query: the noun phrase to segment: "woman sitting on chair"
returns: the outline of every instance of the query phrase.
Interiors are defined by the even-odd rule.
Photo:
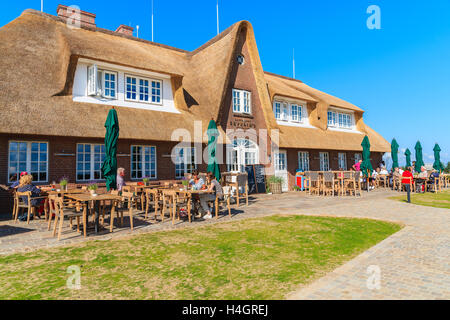
[[[17,189],[18,192],[25,192],[30,191],[31,193],[31,198],[38,197],[40,196],[41,190],[31,183],[33,179],[32,175],[23,175],[20,179],[19,185]],[[42,198],[38,199],[31,199],[31,205],[34,207],[39,207],[38,211],[40,215],[41,214],[43,210],[43,199]],[[22,196],[22,201],[26,204],[28,204],[28,197],[24,196]],[[27,215],[25,214],[18,218],[22,221],[27,219]]]
[[[214,194],[201,194],[200,197],[200,203],[203,210],[206,214],[202,217],[206,219],[211,219],[212,217],[212,209],[209,207],[208,202],[215,201],[217,196],[220,200],[223,199],[223,191],[222,187],[212,172],[208,172],[207,174],[207,178],[210,184],[208,188],[209,191],[214,191]]]

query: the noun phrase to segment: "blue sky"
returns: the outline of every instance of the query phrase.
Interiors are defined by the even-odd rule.
[[[354,103],[365,110],[365,122],[385,137],[390,142],[394,136],[402,149],[409,147],[412,152],[417,139],[423,144],[425,163],[433,163],[433,146],[438,141],[442,150],[441,157],[444,162],[450,161],[450,0],[421,1],[413,0],[352,0],[332,1],[280,0],[275,2],[266,0],[220,0],[220,27],[221,31],[239,20],[249,20],[254,28],[261,60],[265,70],[292,77],[292,52],[295,48],[296,77],[314,87]],[[154,41],[188,50],[195,49],[216,35],[216,0],[182,1],[154,0]],[[97,26],[113,30],[120,24],[140,25],[139,37],[151,40],[151,0],[121,1],[72,0],[68,2],[44,0],[44,11],[55,15],[57,4],[78,5],[82,10],[97,13]],[[0,14],[0,27],[18,16],[27,8],[40,9],[40,0],[23,0],[19,2],[2,3]],[[381,12],[381,30],[369,30],[365,23],[369,16],[366,12],[369,5],[379,5]]]

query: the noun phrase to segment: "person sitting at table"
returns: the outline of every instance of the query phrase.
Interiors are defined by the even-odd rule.
[[[19,186],[18,184],[17,192],[24,192],[31,191],[31,206],[38,207],[38,211],[39,215],[43,212],[44,207],[43,206],[43,198],[37,199],[32,199],[40,196],[41,190],[32,183],[33,177],[27,174],[21,177],[19,181]],[[25,213],[18,218],[21,221],[27,221],[27,213]],[[22,200],[24,204],[28,204],[28,196],[21,196],[21,200]],[[34,216],[30,215],[30,220],[32,220]]]
[[[430,189],[431,188],[435,185],[436,181],[436,179],[439,179],[439,172],[437,170],[433,169],[430,175],[429,180],[428,179],[427,183]]]
[[[192,173],[192,178],[189,182],[189,185],[193,186],[194,190],[203,190],[207,188],[203,179],[199,177],[199,172],[198,170],[194,170]]]
[[[361,167],[362,160],[359,160],[359,161],[355,163],[352,167],[355,171],[360,171],[360,165]]]
[[[17,173],[16,176],[16,181],[12,183],[10,187],[11,189],[15,189],[19,186],[20,182],[20,178],[23,176],[28,175],[28,173],[24,171],[22,173],[21,171],[19,178],[17,178]],[[13,180],[12,178],[11,180]]]
[[[117,173],[116,180],[117,189],[118,191],[122,191],[122,187],[127,185],[126,184],[124,179],[125,173],[125,169],[121,167],[117,169]]]
[[[389,173],[386,168],[387,167],[382,167],[379,173],[379,174],[384,175],[388,175]]]
[[[369,178],[370,183],[371,185],[371,189],[374,189],[375,188],[375,184],[376,180],[380,173],[380,169],[378,166],[372,173],[372,177]]]
[[[423,166],[421,166],[421,172],[417,175],[416,186],[417,192],[423,192],[425,191],[425,187],[426,181],[428,178],[428,174],[425,167]]]
[[[209,193],[207,194],[201,194],[199,195],[201,207],[204,213],[207,213],[202,217],[205,219],[211,219],[212,217],[212,210],[209,206],[209,202],[213,201],[215,202],[217,196],[221,201],[223,198],[223,191],[222,187],[212,172],[208,172],[207,174],[207,178],[209,182],[208,192],[209,191],[214,191],[214,194]]]

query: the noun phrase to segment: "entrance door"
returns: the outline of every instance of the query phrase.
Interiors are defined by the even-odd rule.
[[[245,172],[245,165],[258,164],[258,149],[257,145],[253,142],[247,139],[235,139],[232,144],[228,148],[228,157],[227,161],[228,165],[228,170],[232,172]]]
[[[281,177],[283,180],[282,187],[282,191],[286,192],[287,190],[288,192],[288,184],[287,163],[287,155],[286,150],[278,150],[278,152],[274,152],[273,155],[274,159],[275,175],[277,177]]]

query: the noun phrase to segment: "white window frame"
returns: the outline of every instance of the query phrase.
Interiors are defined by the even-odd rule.
[[[197,167],[197,163],[196,146],[181,146],[183,147],[177,146],[179,147],[175,147],[175,153],[176,157],[175,162],[175,179],[183,179],[185,173],[192,173]],[[178,163],[179,159],[179,154],[178,150],[183,149],[183,158],[181,163]],[[190,153],[185,151],[190,150]]]
[[[124,73],[124,101],[128,101],[137,102],[156,105],[163,105],[163,80],[145,77],[140,76],[131,74]],[[127,89],[127,78],[136,79],[136,97],[135,99],[127,97],[128,90]],[[144,99],[140,99],[141,89],[141,83],[140,85],[141,80],[144,81],[148,81],[148,102]],[[159,88],[154,89],[160,91],[159,98],[159,102],[153,102],[153,96],[159,97],[153,94],[153,84],[159,83]]]
[[[101,89],[102,97],[115,100],[116,98],[117,100],[118,90],[118,72],[106,70],[99,70],[100,73],[101,71],[102,79],[102,87]],[[113,96],[110,94],[107,95],[105,92],[106,88],[106,81],[105,76],[106,74],[113,75],[114,75],[115,79],[114,84],[114,89],[115,95]],[[108,81],[111,82],[111,80]]]
[[[355,162],[356,163],[360,160],[362,160],[362,153],[356,153],[354,154]]]
[[[282,103],[278,101],[275,101],[274,104],[274,113],[275,117],[277,120],[281,120],[281,105]]]
[[[306,103],[302,102],[292,102],[276,99],[278,100],[274,100],[273,106],[273,110],[276,121],[280,121],[295,124],[297,125],[306,124],[305,119],[307,119],[307,115],[305,114],[306,108]],[[296,111],[296,117],[294,114]]]
[[[251,92],[246,90],[232,88],[232,103],[233,113],[251,114],[252,110],[252,101]]]
[[[334,128],[347,129],[353,129],[354,125],[353,122],[353,114],[348,112],[341,111],[332,109],[327,110],[327,123],[328,127]]]
[[[255,164],[259,164],[259,149],[257,144],[249,139],[241,138],[235,138],[232,143],[227,145],[227,167],[228,171],[233,172],[245,172],[245,165]],[[251,154],[251,158],[247,157]],[[254,160],[249,162],[248,160]]]
[[[338,169],[348,170],[347,169],[347,160],[346,153],[344,152],[339,152],[338,155]]]
[[[105,180],[102,174],[101,165],[100,168],[100,178],[96,179],[94,178],[95,172],[95,146],[100,146],[101,149],[105,147],[104,144],[94,143],[82,143],[82,142],[76,144],[76,181],[84,182],[89,181],[103,181]],[[90,153],[90,178],[88,179],[78,179],[78,166],[79,162],[78,157],[79,152],[78,151],[78,146],[81,145],[89,145],[91,146]],[[85,154],[84,150],[83,152],[83,156]],[[83,165],[85,161],[83,158]],[[99,162],[101,163],[104,161],[102,160]]]
[[[309,152],[305,151],[299,151],[298,154],[298,167],[301,171],[303,169],[304,172],[310,170],[309,159]]]
[[[153,145],[131,145],[130,148],[130,174],[131,180],[140,180],[145,177],[146,177],[153,180],[158,178],[157,177],[157,147]],[[141,169],[137,170],[139,169],[133,170],[133,164],[138,162],[133,161],[133,147],[140,147],[141,149],[140,153],[141,161],[140,160],[141,165]],[[145,161],[145,148],[150,148],[150,158],[148,162],[150,168],[148,173],[145,169],[145,165],[148,161]],[[151,175],[151,171],[152,171],[151,167],[152,163],[151,155],[151,151],[152,147],[154,150],[154,156],[155,154],[154,163],[155,168],[154,173],[154,175]],[[140,171],[140,176],[133,177],[133,173],[135,170],[137,174]]]
[[[276,171],[287,171],[287,154],[286,152],[278,151],[280,152],[275,152],[273,153],[274,161],[274,166]]]
[[[328,171],[330,170],[329,159],[329,153],[327,152],[319,152],[320,166],[320,171]]]
[[[48,182],[49,178],[49,145],[48,141],[43,141],[21,140],[10,140],[8,143],[8,158],[7,179],[8,183],[12,183],[16,181],[10,181],[10,169],[9,171],[11,165],[10,160],[10,147],[11,143],[27,143],[26,158],[25,160],[26,164],[26,172],[30,174],[32,173],[31,168],[31,152],[32,154],[31,147],[31,143],[44,143],[47,145],[46,150],[46,167],[45,171],[46,175],[46,180],[37,180],[33,179],[33,182],[40,183],[44,183]],[[40,171],[41,173],[40,167],[41,161],[39,160],[40,150],[39,148],[38,155],[38,179]],[[18,180],[19,178],[20,171],[16,171]],[[15,162],[19,163],[20,161],[18,160]]]
[[[117,100],[119,91],[118,84],[118,72],[104,69],[100,69],[96,64],[94,64],[87,67],[87,94],[90,96],[100,96],[107,99],[113,100]],[[110,94],[105,94],[105,85],[106,81],[105,78],[105,74],[114,75],[115,78],[114,83],[114,89],[115,95],[113,96]]]

